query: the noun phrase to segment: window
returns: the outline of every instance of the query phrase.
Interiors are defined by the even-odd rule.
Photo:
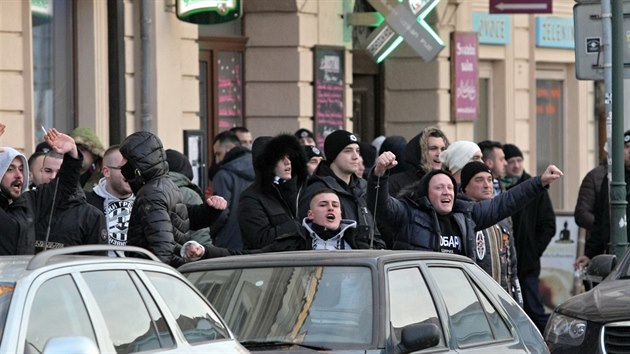
[[[488,303],[481,305],[484,300],[480,300],[468,279],[461,269],[457,268],[437,267],[431,267],[430,270],[437,284],[447,308],[451,322],[453,335],[457,340],[460,347],[482,342],[486,342],[505,338],[505,332],[495,335],[493,328],[490,324],[488,318],[493,316],[486,313]],[[491,309],[496,312],[494,308]]]
[[[43,126],[48,129],[54,127],[62,131],[70,131],[74,126],[74,79],[73,70],[74,66],[73,49],[73,0],[56,0],[43,2],[33,2],[32,7],[33,64],[34,113],[36,141],[42,141],[42,132],[39,126]]]
[[[174,341],[171,333],[162,315],[144,287],[134,273],[133,276],[138,287],[134,283],[126,271],[111,271],[85,272],[83,276],[100,308],[106,323],[113,345],[118,353],[131,353],[163,348],[174,348]],[[140,296],[139,290],[145,295]]]
[[[39,287],[34,297],[29,318],[25,344],[25,352],[41,353],[47,341],[52,338],[57,337],[80,336],[89,338],[96,344],[94,331],[84,303],[74,282],[70,275],[65,275],[48,280]]]
[[[562,170],[563,168],[563,144],[564,128],[563,124],[564,110],[564,81],[552,78],[560,74],[551,71],[544,71],[545,77],[550,77],[553,79],[542,79],[536,80],[536,147],[537,175],[542,174],[548,165],[553,163]],[[551,188],[548,191],[555,209],[564,209],[563,195],[564,183],[561,178],[557,187]]]
[[[337,350],[362,348],[373,341],[373,307],[372,274],[369,268],[357,266],[297,266],[295,267],[262,267],[225,270],[212,270],[186,274],[190,281],[207,296],[208,300],[215,306],[239,340],[243,342],[252,341],[262,342],[275,341],[301,343],[319,345]]]
[[[390,317],[390,322],[399,341],[400,339],[400,330],[407,325],[417,323],[435,323],[441,331],[442,329],[432,297],[422,276],[418,268],[407,268],[394,270],[388,272],[388,285]],[[440,335],[440,344],[437,346],[444,346],[444,338]]]
[[[228,332],[212,309],[207,305],[199,295],[184,282],[177,278],[166,274],[153,272],[146,272],[154,285],[166,303],[177,322],[181,330],[188,342],[192,344],[229,338]]]

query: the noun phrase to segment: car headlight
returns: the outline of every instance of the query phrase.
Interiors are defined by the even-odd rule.
[[[545,330],[545,338],[548,343],[575,346],[581,345],[585,337],[587,326],[586,321],[574,318],[557,313],[553,313],[549,320]]]

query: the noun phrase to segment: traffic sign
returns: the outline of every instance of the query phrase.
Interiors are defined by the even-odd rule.
[[[385,17],[385,23],[376,29],[368,38],[367,52],[378,62],[384,60],[403,40],[412,48],[426,61],[432,61],[445,46],[443,41],[424,19],[437,4],[440,0],[367,0],[371,5]]]
[[[552,13],[552,0],[490,0],[489,9],[489,13],[505,14],[509,13],[514,14],[549,13]]]
[[[604,55],[603,51],[607,49],[602,45],[603,31],[601,17],[601,5],[598,3],[580,3],[575,5],[573,9],[574,19],[575,56],[576,68],[576,77],[580,80],[604,80]],[[624,0],[623,5],[624,20],[623,23],[624,33],[626,36],[626,43],[630,43],[630,2]],[[627,44],[623,49],[624,71],[623,75],[625,79],[630,79],[630,48]]]

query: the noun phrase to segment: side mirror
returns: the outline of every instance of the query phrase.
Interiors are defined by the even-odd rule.
[[[46,343],[43,350],[42,354],[63,353],[73,353],[94,354],[98,354],[99,350],[95,343],[90,339],[86,337],[74,336],[76,337],[58,337],[49,339]]]
[[[602,254],[594,257],[591,261],[587,269],[585,279],[590,281],[594,283],[599,283],[605,278],[609,275],[616,265],[617,260],[615,255]]]
[[[401,335],[402,354],[421,350],[433,347],[439,344],[440,340],[440,331],[437,325],[430,323],[413,323],[415,324],[410,324],[402,328]]]

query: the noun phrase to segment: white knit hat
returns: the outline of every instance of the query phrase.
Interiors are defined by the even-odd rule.
[[[472,158],[476,152],[482,152],[476,143],[469,141],[456,141],[448,146],[448,148],[440,154],[439,158],[442,163],[449,169],[451,173],[455,173],[461,170]]]

